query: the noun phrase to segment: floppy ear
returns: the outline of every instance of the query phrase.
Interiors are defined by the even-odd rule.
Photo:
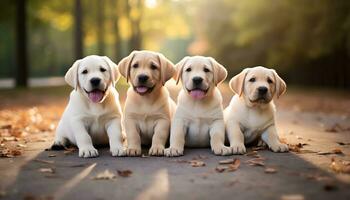
[[[80,60],[76,60],[66,73],[65,76],[65,81],[72,87],[76,90],[77,90],[79,84],[78,81],[78,70],[81,60],[80,58]]]
[[[245,78],[249,70],[249,68],[247,68],[242,71],[242,72],[235,76],[230,80],[229,85],[232,91],[233,91],[240,96],[242,95],[244,88],[244,84]]]
[[[274,69],[271,69],[274,75],[275,80],[276,94],[278,99],[282,94],[284,94],[286,91],[286,87],[287,87],[285,82],[284,81],[277,73]]]
[[[176,71],[176,77],[175,75],[176,84],[178,84],[181,78],[183,70],[183,68],[187,61],[187,60],[191,57],[187,56],[185,57],[179,62],[175,65]]]
[[[137,52],[138,51],[134,51],[130,53],[130,55],[124,58],[118,63],[118,67],[121,74],[121,75],[125,77],[127,81],[128,82],[130,74],[130,69],[131,65],[130,67],[132,61],[134,57]]]
[[[171,78],[173,77],[176,71],[175,72],[174,64],[169,60],[162,54],[160,53],[156,53],[158,54],[159,64],[160,62],[161,79],[163,85]]]
[[[113,87],[119,79],[120,77],[120,76],[117,65],[109,58],[106,56],[102,56],[102,59],[106,62],[110,69],[109,72],[110,70],[110,75],[112,82]]]
[[[225,80],[227,76],[227,71],[224,66],[223,66],[217,62],[214,58],[210,57],[209,56],[209,61],[210,61],[213,67],[214,73],[213,71],[214,75],[214,82],[215,86],[219,84]]]

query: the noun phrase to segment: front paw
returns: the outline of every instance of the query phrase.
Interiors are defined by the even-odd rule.
[[[114,148],[110,148],[110,151],[113,157],[119,156],[118,157],[122,156],[126,156],[126,149],[123,147],[112,147]]]
[[[280,143],[276,143],[274,144],[269,144],[269,148],[274,152],[288,152],[289,150],[288,145],[286,144]]]
[[[126,152],[127,156],[141,156],[141,148],[137,148],[131,147],[129,148],[127,148]]]
[[[150,149],[149,150],[149,155],[154,156],[163,156],[164,154],[164,146],[160,145],[152,145]]]
[[[232,153],[235,154],[242,154],[246,153],[246,148],[244,144],[245,143],[234,143],[236,144],[231,144],[230,146],[232,150]]]
[[[224,156],[228,155],[232,155],[232,151],[231,148],[227,147],[223,145],[219,145],[221,146],[213,147],[211,149],[215,155],[220,155]]]
[[[183,154],[183,152],[184,150],[180,148],[168,147],[170,148],[165,149],[164,152],[165,156],[170,157],[182,156]]]
[[[97,149],[95,149],[92,145],[91,147],[87,147],[79,148],[79,157],[88,158],[97,157],[99,155]]]

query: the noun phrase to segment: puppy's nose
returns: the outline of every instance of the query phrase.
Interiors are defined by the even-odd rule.
[[[149,76],[142,74],[138,76],[138,79],[140,83],[145,83],[149,78]]]
[[[267,93],[268,89],[267,87],[259,87],[258,90],[259,95],[265,95]]]
[[[100,78],[92,78],[90,81],[91,85],[94,86],[98,86],[100,84],[101,80]]]
[[[198,85],[202,83],[203,82],[203,78],[199,77],[193,77],[192,80],[195,85]]]

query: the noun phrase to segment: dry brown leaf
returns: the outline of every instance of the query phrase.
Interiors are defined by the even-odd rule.
[[[268,168],[265,168],[264,172],[270,174],[278,172],[277,171],[277,169],[270,167],[266,167]]]
[[[338,148],[334,149],[331,151],[335,154],[343,154],[342,150]]]
[[[11,129],[12,127],[12,125],[11,124],[5,124],[7,125],[2,125],[1,124],[0,129]]]
[[[248,152],[244,155],[246,156],[257,157],[259,157],[258,152],[259,151],[254,150],[250,152]]]
[[[334,149],[331,151],[323,152],[319,152],[316,154],[320,155],[324,155],[337,154],[343,154],[342,150],[338,148]]]
[[[55,170],[52,168],[41,168],[40,167],[39,172],[46,173],[51,173],[51,174],[55,173]]]
[[[19,144],[21,143],[17,144],[17,148],[18,147],[26,148],[28,146],[24,144]]]
[[[201,167],[205,166],[205,163],[203,161],[197,160],[192,160],[189,162],[192,167]]]
[[[98,174],[94,177],[92,178],[95,180],[111,180],[116,178],[116,175],[108,170],[106,170]]]
[[[132,172],[131,170],[117,170],[119,176],[123,177],[127,177],[131,176]]]
[[[215,168],[216,172],[221,173],[225,171],[228,167],[226,166],[218,166]]]
[[[301,194],[289,194],[287,195],[283,195],[281,196],[281,200],[303,200],[306,198]]]
[[[49,160],[35,159],[34,161],[46,164],[54,164],[54,161],[50,160]]]
[[[228,165],[228,167],[227,171],[232,172],[232,171],[236,171],[239,167],[241,162],[240,161],[239,159],[235,159],[233,163]]]
[[[350,173],[350,162],[348,161],[337,161],[334,159],[332,159],[332,164],[331,162],[330,168],[334,171],[338,173]]]
[[[227,159],[219,161],[219,164],[230,164],[234,163],[235,159],[231,158],[232,159]]]
[[[247,163],[247,164],[251,166],[265,166],[265,163],[263,161],[266,159],[262,158],[253,158],[255,159],[251,159],[245,162]]]

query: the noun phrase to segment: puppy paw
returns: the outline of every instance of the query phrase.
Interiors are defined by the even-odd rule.
[[[160,145],[152,145],[150,149],[149,150],[149,155],[154,156],[163,156],[164,154],[164,146]]]
[[[164,155],[168,157],[172,157],[181,156],[183,155],[183,149],[171,147],[168,148],[164,150]]]
[[[79,148],[79,157],[88,158],[97,157],[99,155],[97,149],[95,149],[95,148],[91,146],[92,147],[89,147]]]
[[[122,156],[126,156],[126,149],[122,147],[113,147],[115,148],[110,148],[110,151],[113,157],[119,156],[118,157]]]
[[[239,143],[235,144],[231,144],[230,146],[232,150],[232,153],[235,154],[242,154],[246,153],[246,149],[244,143]]]
[[[269,148],[274,152],[288,152],[289,150],[288,145],[286,144],[280,143],[276,143],[274,144],[269,144]]]
[[[230,147],[227,147],[223,145],[221,147],[221,145],[217,147],[212,147],[211,149],[215,155],[220,155],[224,156],[228,155],[232,155],[232,151]]]
[[[128,148],[126,151],[126,155],[129,156],[141,156],[141,148]]]

